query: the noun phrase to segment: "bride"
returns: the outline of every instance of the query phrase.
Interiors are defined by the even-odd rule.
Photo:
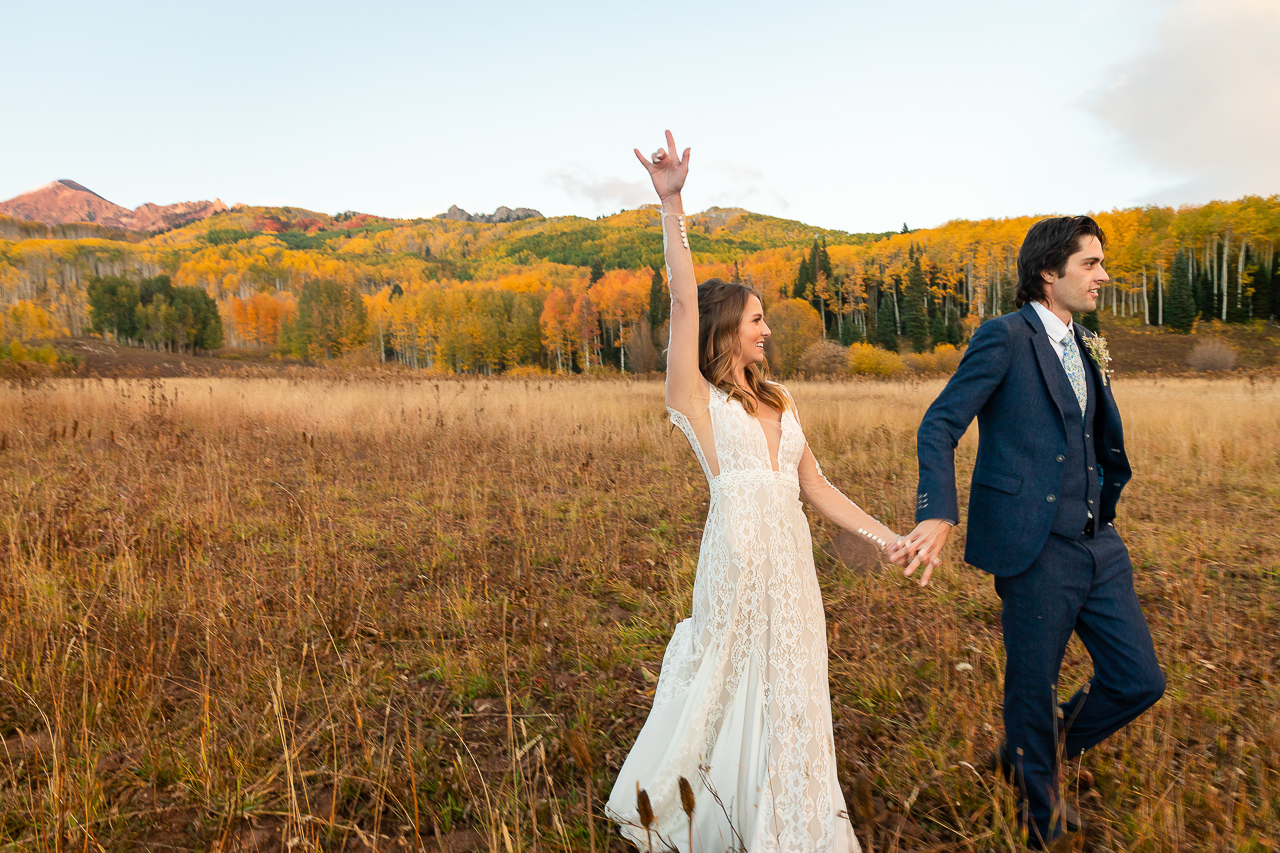
[[[666,650],[652,710],[622,768],[606,808],[625,836],[642,850],[675,848],[685,852],[860,851],[837,778],[828,681],[825,621],[807,520],[798,501],[801,492],[825,517],[883,547],[897,535],[865,513],[825,480],[805,439],[790,392],[767,379],[763,346],[770,334],[759,297],[746,286],[712,279],[696,286],[680,193],[688,172],[689,148],[680,158],[669,131],[666,146],[648,159],[636,150],[662,202],[661,226],[672,301],[666,391],[670,419],[685,433],[709,482],[710,500],[693,591],[692,617],[679,624]],[[648,800],[642,819],[639,788]]]

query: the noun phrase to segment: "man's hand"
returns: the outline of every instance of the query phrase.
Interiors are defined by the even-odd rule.
[[[949,535],[952,526],[950,522],[942,519],[929,519],[919,523],[911,533],[895,542],[886,549],[886,553],[890,560],[899,565],[905,565],[904,576],[910,577],[919,567],[924,566],[919,581],[922,587],[926,585],[932,577],[933,569],[941,563],[940,556]]]

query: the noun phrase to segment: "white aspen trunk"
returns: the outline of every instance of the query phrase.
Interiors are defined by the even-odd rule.
[[[1211,280],[1213,297],[1216,299],[1218,291],[1218,280],[1216,258],[1216,249],[1218,238],[1216,234],[1206,246],[1205,259],[1205,263]]]
[[[1228,262],[1231,238],[1231,233],[1229,230],[1224,239],[1224,245],[1222,257],[1221,272],[1221,281],[1222,299],[1221,318],[1224,322],[1227,316],[1228,296],[1227,290],[1228,286]]]
[[[1145,264],[1143,267],[1143,293],[1142,300],[1143,304],[1144,320],[1144,325],[1151,325],[1150,318],[1150,314],[1148,290],[1148,279]]]
[[[1157,325],[1163,327],[1163,285],[1162,266],[1157,264],[1157,316],[1158,320]]]
[[[1246,253],[1249,243],[1246,241],[1242,241],[1238,251],[1237,279],[1236,308],[1238,309],[1242,308],[1243,288],[1243,274],[1245,265]]]

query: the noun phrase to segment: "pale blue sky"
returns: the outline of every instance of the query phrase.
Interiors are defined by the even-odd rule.
[[[391,216],[434,215],[454,203],[478,213],[504,205],[534,207],[549,215],[609,213],[650,200],[645,178],[630,149],[654,150],[668,126],[695,152],[687,206],[740,206],[836,229],[879,230],[936,225],[949,219],[1076,211],[1280,192],[1280,29],[1280,4],[1272,0],[1003,0],[874,2],[492,3],[76,3],[0,1],[0,58],[6,73],[0,92],[0,200],[57,178],[72,178],[122,206],[219,197],[228,203],[290,204],[333,213],[350,209]]]

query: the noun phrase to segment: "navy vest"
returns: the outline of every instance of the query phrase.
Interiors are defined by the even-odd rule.
[[[1097,518],[1100,504],[1100,486],[1095,447],[1095,419],[1099,394],[1087,350],[1076,337],[1083,363],[1088,397],[1085,415],[1081,420],[1077,399],[1064,370],[1057,372],[1058,398],[1067,404],[1063,407],[1067,441],[1067,448],[1062,461],[1063,481],[1057,497],[1057,510],[1051,529],[1053,533],[1073,539],[1079,538],[1085,529],[1091,512]]]

